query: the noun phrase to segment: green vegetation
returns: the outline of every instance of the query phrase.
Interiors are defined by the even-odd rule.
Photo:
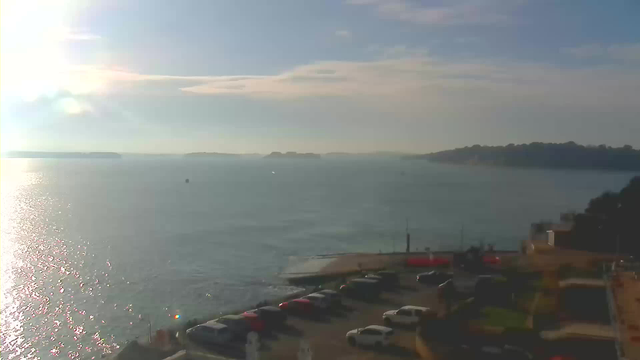
[[[640,207],[640,176],[635,176],[619,193],[613,192],[606,192],[590,201],[584,212],[575,215],[571,239],[571,247],[588,251],[614,253],[618,251],[623,254],[640,255]]]
[[[529,144],[498,146],[482,146],[478,145],[422,155],[409,156],[404,159],[426,159],[437,162],[462,164],[553,168],[590,169],[621,170],[640,171],[640,150],[634,150],[629,144],[619,148],[608,147],[604,145],[594,146],[582,146],[573,142],[561,143],[548,143],[534,142]]]
[[[505,308],[488,306],[483,308],[479,311],[479,318],[472,320],[472,325],[507,329],[506,328],[514,329],[515,328],[527,328],[526,324],[527,314],[522,312]]]

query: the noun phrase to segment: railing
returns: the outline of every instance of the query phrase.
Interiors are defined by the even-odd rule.
[[[619,326],[618,316],[616,308],[615,300],[611,283],[611,273],[604,272],[603,279],[604,280],[606,289],[611,325],[614,332],[615,338],[615,344],[618,357],[619,360],[626,360],[623,347],[621,343],[622,341]]]

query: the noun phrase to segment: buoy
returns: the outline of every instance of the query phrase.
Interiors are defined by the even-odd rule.
[[[185,179],[185,183],[189,183],[189,179],[187,179],[189,178]]]

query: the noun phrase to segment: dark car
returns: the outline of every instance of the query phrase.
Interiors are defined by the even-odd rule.
[[[227,315],[222,317],[215,320],[215,322],[226,325],[233,334],[235,338],[245,339],[248,333],[252,331],[251,327],[249,323],[244,316],[240,315]]]
[[[421,273],[416,276],[416,281],[423,284],[434,285],[440,285],[448,280],[452,279],[453,275],[452,273],[437,271],[431,271],[429,272]]]
[[[263,332],[265,329],[265,323],[257,314],[253,313],[246,312],[242,314],[241,314],[249,324],[250,326],[251,331],[258,332]]]
[[[312,315],[315,309],[313,303],[306,299],[295,299],[279,304],[279,308],[284,311],[294,314],[301,315]]]
[[[262,319],[266,328],[269,329],[277,328],[281,326],[286,322],[287,318],[287,314],[282,310],[277,307],[273,306],[266,306],[256,309],[250,310],[244,313],[246,314],[250,313],[255,314],[261,319]]]
[[[387,270],[382,270],[384,271],[378,271],[377,273],[373,274],[382,278],[384,283],[394,286],[398,284],[399,280],[398,274],[396,272]]]
[[[359,299],[364,300],[372,300],[378,297],[381,291],[381,286],[380,281],[372,279],[360,278],[351,280],[346,284],[342,285],[340,288],[340,293],[350,297]]]
[[[326,290],[321,290],[316,293],[321,294],[327,297],[328,297],[333,307],[334,306],[340,306],[342,303],[341,295],[337,291],[325,289]]]
[[[382,276],[377,273],[375,274],[369,274],[365,276],[365,279],[370,279],[378,281],[382,289],[388,290],[393,288],[398,284],[392,280],[394,278]]]

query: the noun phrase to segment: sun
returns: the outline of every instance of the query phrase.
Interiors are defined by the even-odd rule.
[[[26,0],[2,0],[0,4],[0,30],[1,38],[0,42],[2,58],[0,79],[3,93],[20,98],[25,101],[32,101],[41,96],[53,94],[60,89],[65,82],[65,73],[70,67],[65,55],[61,35],[68,31],[70,23],[72,5],[70,1]]]

